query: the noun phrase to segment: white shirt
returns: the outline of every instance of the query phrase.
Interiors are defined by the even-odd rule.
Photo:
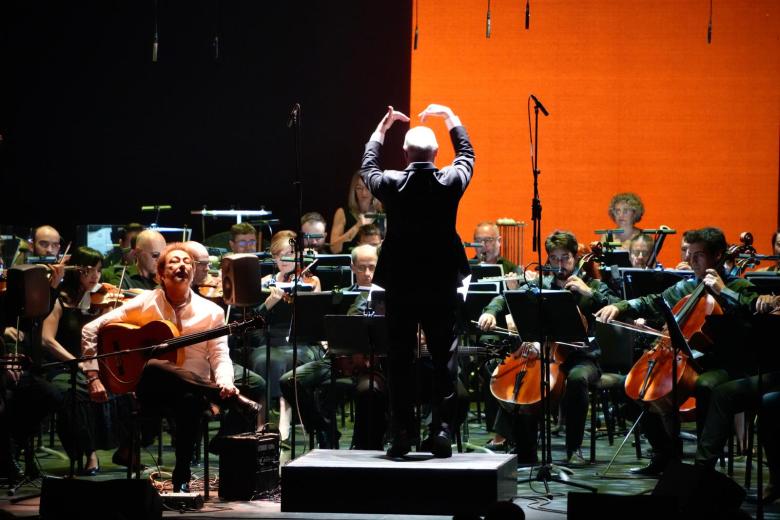
[[[81,352],[84,357],[98,355],[97,348],[98,331],[106,324],[118,322],[128,323],[141,326],[156,320],[167,320],[176,324],[182,335],[187,335],[210,330],[224,325],[224,313],[218,305],[190,291],[190,302],[177,309],[172,308],[161,287],[143,293],[121,306],[86,324],[82,330]],[[219,385],[233,384],[233,367],[230,359],[226,335],[217,338],[189,346],[183,349],[185,355],[182,367],[207,380],[212,379]],[[82,370],[98,370],[98,361],[93,360],[82,363]]]

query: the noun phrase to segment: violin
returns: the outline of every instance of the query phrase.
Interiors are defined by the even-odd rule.
[[[90,292],[90,312],[93,313],[115,308],[123,304],[128,300],[140,294],[131,290],[125,291],[109,283],[98,283]]]

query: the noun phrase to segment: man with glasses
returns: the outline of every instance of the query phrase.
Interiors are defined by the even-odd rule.
[[[575,275],[579,263],[577,238],[568,231],[555,231],[544,241],[550,267],[555,272],[542,278],[543,289],[567,290],[573,292],[578,309],[587,320],[589,330],[594,325],[593,313],[599,309],[618,300],[609,287],[598,279],[590,279],[585,275]],[[583,439],[588,406],[588,387],[596,382],[601,375],[597,360],[600,352],[596,344],[586,344],[585,348],[570,351],[560,369],[566,376],[566,389],[561,401],[566,427],[566,463],[573,466],[586,465],[580,450]],[[496,418],[495,431],[502,436],[514,439],[519,462],[528,463],[536,462],[536,446],[538,419],[535,415],[515,415],[510,417],[500,408]],[[485,331],[494,330],[497,318],[505,316],[508,311],[506,301],[503,296],[497,296],[484,310],[479,320],[480,328]],[[538,278],[522,288],[538,286]],[[538,349],[532,348],[531,355],[538,355]]]
[[[119,286],[121,281],[121,289],[137,289],[148,290],[156,288],[158,284],[156,277],[158,260],[161,252],[166,247],[166,241],[162,234],[157,231],[149,229],[141,232],[136,236],[135,257],[135,263],[127,267],[124,271],[124,277],[121,270],[109,272],[104,270],[104,276],[108,274],[111,278],[104,281]]]
[[[474,243],[481,245],[477,249],[475,259],[481,263],[502,265],[504,274],[508,274],[515,271],[517,267],[514,263],[507,259],[501,257],[501,239],[498,226],[493,221],[485,221],[478,224],[474,232]]]
[[[327,235],[327,225],[325,219],[320,213],[314,212],[310,212],[303,215],[301,219],[301,232],[304,242],[304,249],[308,250],[312,250],[317,253],[328,253],[326,241]]]
[[[229,245],[232,253],[252,253],[257,252],[257,234],[256,230],[251,224],[244,222],[233,225],[230,230],[231,237],[229,240]]]

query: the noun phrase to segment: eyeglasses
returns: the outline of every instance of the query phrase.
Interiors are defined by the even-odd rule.
[[[254,246],[258,243],[257,242],[256,240],[238,240],[240,241],[236,242],[240,247]]]
[[[198,266],[206,266],[210,264],[210,261],[208,260],[194,260],[193,263]]]
[[[476,242],[485,245],[491,244],[497,241],[499,239],[496,237],[480,237],[475,239]]]
[[[559,263],[563,263],[567,262],[573,258],[570,254],[564,254],[566,255],[558,256],[552,255],[549,257],[550,261],[551,261]]]

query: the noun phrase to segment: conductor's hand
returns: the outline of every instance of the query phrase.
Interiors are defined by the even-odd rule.
[[[239,391],[232,383],[228,383],[230,384],[220,385],[220,398],[225,399],[235,395],[238,395]]]
[[[620,311],[617,306],[613,305],[607,305],[599,310],[594,314],[597,320],[606,323],[610,322],[617,318],[620,313]]]
[[[435,117],[440,117],[445,119],[453,117],[454,115],[453,111],[448,107],[443,105],[435,104],[429,104],[419,115],[421,122],[425,122],[426,117],[432,116]]]
[[[387,112],[379,124],[377,130],[381,132],[381,133],[385,133],[396,121],[409,122],[410,118],[406,115],[401,112],[395,110],[392,106],[387,106]]]
[[[484,331],[489,331],[494,329],[496,325],[496,318],[491,314],[487,313],[483,313],[479,318],[478,323],[479,328]]]
[[[94,402],[103,403],[108,401],[108,397],[107,392],[105,388],[100,379],[95,379],[90,383],[88,385],[88,390],[90,399]]]

